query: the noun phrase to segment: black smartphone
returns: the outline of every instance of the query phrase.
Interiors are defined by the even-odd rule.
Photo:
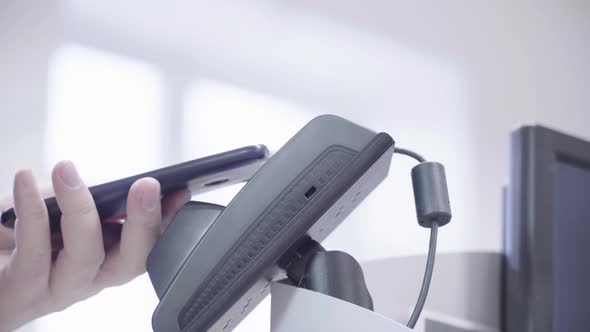
[[[269,152],[265,145],[256,145],[241,148],[163,168],[103,184],[90,187],[89,189],[94,199],[100,218],[103,222],[125,219],[127,196],[130,188],[135,181],[145,177],[152,177],[160,182],[162,196],[187,188],[194,194],[198,194],[225,186],[247,181],[256,173],[269,158]],[[44,199],[48,210],[51,232],[60,232],[60,225],[61,213],[55,197]],[[0,221],[5,227],[14,228],[16,218],[15,209],[11,208],[1,213]]]

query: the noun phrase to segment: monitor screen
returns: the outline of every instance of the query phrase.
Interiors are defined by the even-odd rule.
[[[590,281],[590,167],[585,167],[568,161],[558,160],[555,168],[554,217],[556,221],[555,226],[555,255],[554,304],[555,312],[554,327],[555,331],[581,332],[590,331],[590,289],[589,285]]]

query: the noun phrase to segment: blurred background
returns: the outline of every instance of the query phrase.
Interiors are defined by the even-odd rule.
[[[0,0],[0,145],[3,155],[0,171],[0,192],[10,192],[14,173],[21,168],[31,168],[42,181],[47,181],[53,164],[60,159],[74,160],[89,185],[250,144],[265,144],[276,151],[307,122],[319,114],[334,113],[377,131],[390,132],[399,147],[411,148],[446,164],[455,221],[441,233],[440,252],[502,250],[502,216],[501,189],[508,175],[509,133],[520,125],[538,123],[590,139],[590,2],[570,0],[536,2],[474,1],[432,1],[428,2],[315,0],[174,1]],[[395,157],[389,179],[324,243],[327,248],[345,250],[363,261],[426,253],[429,234],[415,223],[410,176],[412,161]],[[96,297],[26,326],[21,331],[112,331],[151,331],[151,314],[158,302],[146,275],[127,286],[108,290]],[[269,307],[267,300],[236,331],[269,331]],[[240,186],[197,198],[223,204],[229,202]],[[407,277],[419,281],[421,274]]]

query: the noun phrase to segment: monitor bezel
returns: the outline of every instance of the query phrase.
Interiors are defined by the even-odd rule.
[[[523,331],[554,332],[555,312],[555,262],[556,258],[555,237],[556,222],[555,217],[555,178],[558,161],[566,162],[590,169],[590,142],[541,126],[525,126],[514,132],[511,138],[511,153],[510,182],[508,193],[508,216],[505,231],[506,274],[505,307],[505,331],[510,332]]]

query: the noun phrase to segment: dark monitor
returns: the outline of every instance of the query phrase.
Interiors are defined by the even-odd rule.
[[[540,126],[522,127],[513,134],[511,140],[511,165],[510,182],[507,194],[507,215],[505,229],[506,277],[505,310],[505,332],[590,332],[590,143]]]

